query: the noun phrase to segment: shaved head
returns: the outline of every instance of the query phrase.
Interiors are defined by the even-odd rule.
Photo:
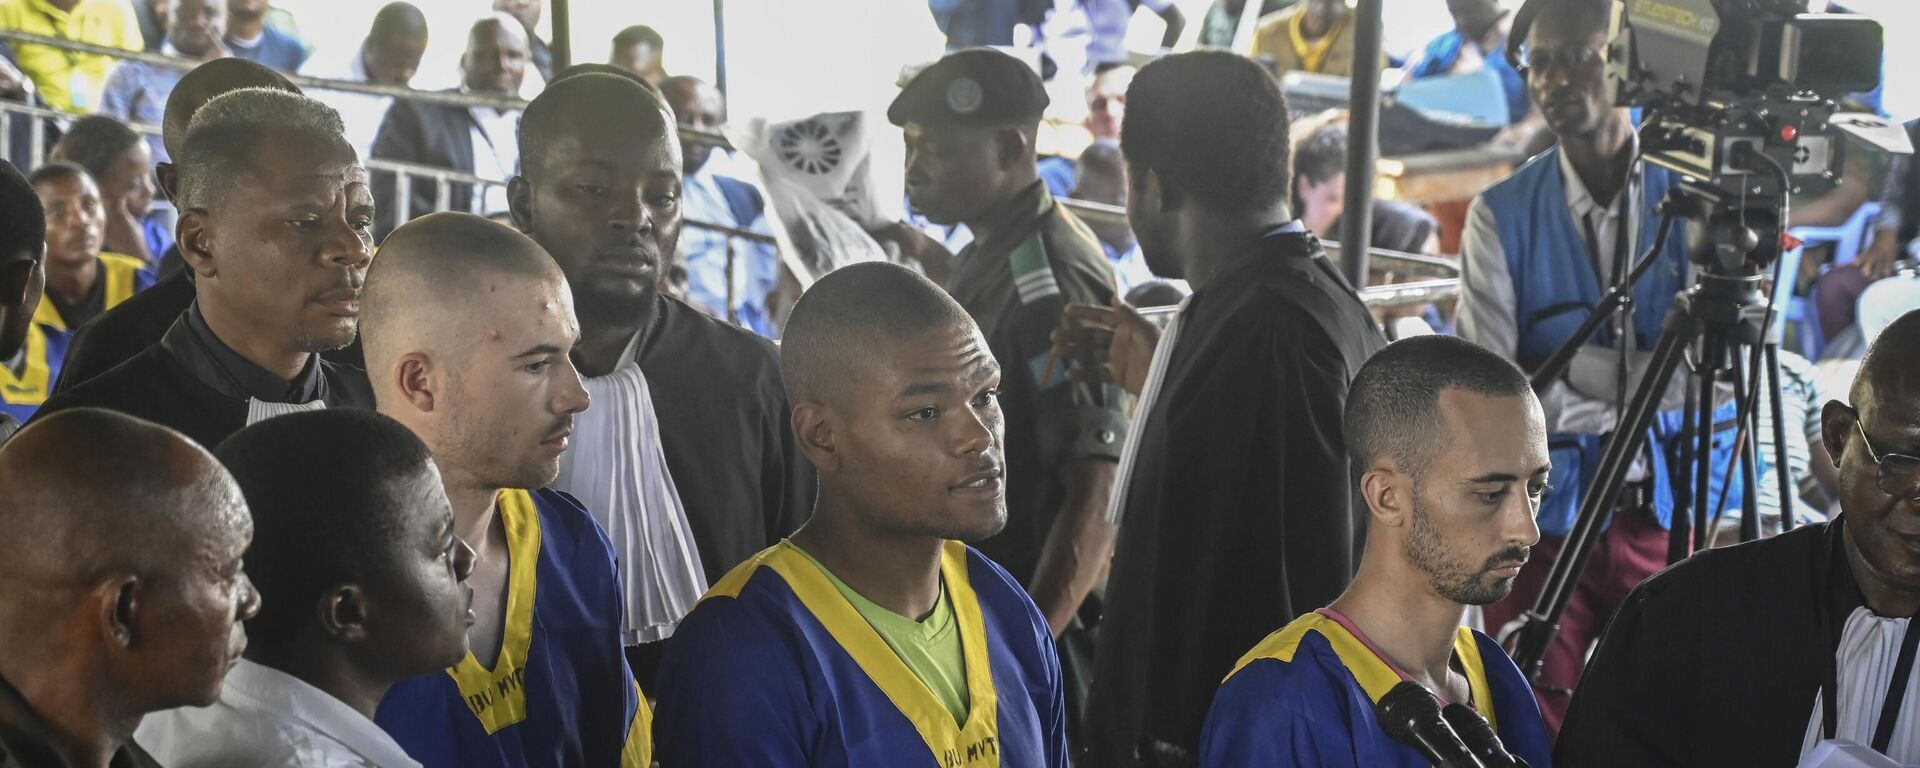
[[[539,488],[554,480],[574,415],[587,407],[588,398],[569,356],[580,334],[567,281],[557,264],[532,239],[504,225],[466,213],[437,213],[408,222],[388,237],[367,281],[362,307],[362,334],[369,371],[380,410],[412,428],[425,441],[448,480],[494,488]]]
[[[1920,398],[1920,355],[1914,352],[1920,348],[1920,311],[1913,311],[1898,318],[1877,337],[1864,358],[1850,393],[1850,400],[1858,407],[1866,408],[1868,403],[1890,400],[1910,402]]]
[[[861,357],[871,354],[875,339],[896,340],[910,338],[931,330],[952,328],[975,329],[974,320],[949,294],[924,276],[893,264],[872,262],[849,265],[820,279],[798,301],[783,334],[781,354],[782,377],[791,402],[825,402],[845,389],[835,384],[849,369],[861,366]]]
[[[473,337],[460,331],[471,329],[490,306],[484,299],[501,277],[518,277],[564,284],[564,277],[549,255],[527,236],[505,225],[468,213],[442,212],[415,219],[395,230],[381,245],[380,257],[369,270],[362,306],[362,331],[369,370],[379,371],[407,352],[422,350],[448,354]]]
[[[213,702],[221,679],[245,647],[240,622],[257,610],[257,598],[239,571],[239,559],[251,537],[251,518],[238,485],[212,456],[176,431],[96,408],[57,412],[19,432],[0,452],[0,556],[0,643],[0,675],[12,681],[58,668],[70,674],[82,658],[94,679],[69,682],[112,686],[121,714]]]

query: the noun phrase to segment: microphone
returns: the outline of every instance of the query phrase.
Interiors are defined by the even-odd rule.
[[[1442,710],[1443,717],[1474,755],[1489,768],[1527,768],[1526,762],[1508,753],[1489,723],[1469,707],[1459,703],[1449,705]]]
[[[1468,749],[1443,716],[1437,698],[1423,687],[1410,681],[1403,681],[1392,689],[1375,704],[1376,715],[1388,735],[1398,741],[1415,749],[1437,768],[1489,768]]]

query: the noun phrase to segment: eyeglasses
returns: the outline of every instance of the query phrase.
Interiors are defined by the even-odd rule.
[[[1851,412],[1858,431],[1871,459],[1877,466],[1876,484],[1881,491],[1898,498],[1920,497],[1920,457],[1898,454],[1880,454],[1873,446],[1865,431],[1857,410]]]
[[[1556,65],[1572,72],[1584,72],[1596,69],[1604,62],[1605,52],[1604,48],[1580,47],[1569,47],[1557,49],[1530,48],[1522,64],[1527,71],[1547,71]]]

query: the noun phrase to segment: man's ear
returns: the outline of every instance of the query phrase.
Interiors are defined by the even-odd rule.
[[[345,642],[360,642],[367,638],[367,609],[365,592],[359,585],[345,584],[333,587],[323,594],[317,606],[317,617],[322,627],[332,636]]]
[[[1033,155],[1033,150],[1036,140],[1027,129],[1018,126],[1002,128],[995,133],[997,159],[1002,168],[1011,168],[1023,162],[1030,162]]]
[[[145,583],[136,575],[129,574],[102,583],[96,587],[93,593],[101,615],[101,625],[106,641],[122,649],[130,648],[136,641],[136,627],[142,615]]]
[[[436,397],[440,382],[436,380],[433,361],[423,353],[415,352],[402,356],[389,373],[394,378],[390,383],[395,391],[415,410],[422,413],[434,412],[437,402]]]
[[[214,233],[211,218],[204,209],[189,209],[182,212],[176,226],[176,244],[187,267],[193,271],[197,277],[212,278],[218,275],[213,245]]]
[[[1845,449],[1854,430],[1855,411],[1839,401],[1835,400],[1827,403],[1821,413],[1822,439],[1834,467],[1839,467],[1843,461]]]
[[[1405,525],[1410,518],[1412,506],[1410,477],[1390,468],[1376,467],[1363,474],[1360,483],[1361,494],[1368,507],[1372,524],[1394,527]]]
[[[158,162],[154,168],[155,177],[159,187],[169,201],[177,198],[177,170],[172,162]]]
[[[838,468],[841,458],[837,451],[836,436],[828,409],[823,405],[812,402],[805,402],[795,406],[791,418],[791,424],[795,437],[803,452],[819,471],[824,473]]]
[[[510,218],[515,228],[524,234],[532,235],[533,230],[532,204],[531,200],[532,192],[530,182],[522,175],[516,175],[508,181],[507,188]]]

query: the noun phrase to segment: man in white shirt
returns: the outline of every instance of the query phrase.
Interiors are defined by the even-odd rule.
[[[219,700],[210,707],[174,709],[148,716],[135,734],[136,740],[167,767],[248,766],[417,768],[418,764],[371,719],[386,690],[402,679],[436,673],[465,657],[473,591],[465,584],[474,564],[473,552],[454,535],[451,507],[428,449],[405,425],[371,411],[333,409],[286,415],[241,431],[223,443],[216,454],[234,475],[254,515],[255,537],[244,569],[261,593],[265,609],[247,626],[250,644],[243,659],[226,675]]]
[[[303,75],[379,85],[408,87],[416,73],[429,40],[427,21],[420,9],[410,3],[397,1],[383,6],[374,17],[371,29],[361,46],[351,49],[350,55],[321,63],[311,60],[301,69]],[[393,101],[392,97],[344,91],[321,91],[315,97],[340,112],[349,140],[361,158],[369,157],[377,130]]]

